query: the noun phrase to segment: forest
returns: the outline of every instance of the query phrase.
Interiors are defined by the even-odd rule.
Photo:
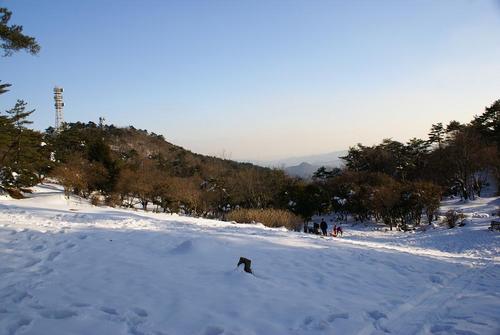
[[[93,204],[125,207],[244,222],[259,221],[270,226],[285,226],[291,229],[297,229],[314,215],[335,213],[340,221],[350,216],[361,222],[371,220],[384,223],[390,228],[405,229],[422,223],[422,217],[429,223],[434,219],[442,197],[454,195],[466,200],[480,196],[487,185],[499,178],[500,99],[496,101],[466,125],[453,120],[446,125],[440,123],[432,125],[427,139],[411,139],[406,144],[388,138],[373,146],[358,144],[349,149],[342,168],[320,168],[310,181],[289,177],[283,171],[194,153],[165,141],[164,136],[132,127],[121,128],[101,122],[67,123],[58,132],[51,127],[42,133],[29,128],[31,113],[26,102],[19,100],[13,107],[0,115],[0,189],[18,198],[31,186],[44,182],[49,178],[62,184],[67,195],[73,194],[90,199]]]

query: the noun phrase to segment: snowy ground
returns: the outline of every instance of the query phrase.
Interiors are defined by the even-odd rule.
[[[469,216],[466,226],[450,230],[441,228],[411,233],[373,231],[369,228],[345,227],[344,238],[325,238],[255,225],[239,225],[217,221],[92,206],[81,200],[66,200],[57,185],[45,185],[36,188],[31,198],[22,200],[0,199],[0,334],[375,334],[500,334],[500,234],[485,229],[492,219],[484,216],[498,210],[500,199],[486,198],[465,204],[448,201],[443,209],[461,207]],[[252,259],[255,277],[234,268],[241,255]]]

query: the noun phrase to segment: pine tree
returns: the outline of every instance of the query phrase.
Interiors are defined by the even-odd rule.
[[[21,153],[21,141],[24,129],[26,124],[32,124],[32,121],[25,119],[34,112],[34,110],[26,111],[27,103],[22,100],[18,100],[13,108],[5,112],[10,115],[9,119],[11,123],[14,127],[14,132],[12,140],[11,145],[8,152],[15,151],[15,163],[17,164],[19,160]]]
[[[4,56],[11,56],[15,52],[22,50],[25,50],[30,53],[34,55],[40,51],[40,47],[34,38],[23,34],[23,27],[19,25],[8,25],[10,18],[11,20],[12,12],[5,8],[0,7],[0,39],[2,42],[0,45],[4,52]]]
[[[475,116],[474,120],[472,121],[472,125],[476,128],[487,141],[491,142],[495,142],[500,149],[500,99],[493,103],[490,107],[486,107],[484,113],[479,116]]]
[[[4,53],[4,57],[10,56],[15,52],[25,50],[33,55],[38,54],[40,47],[35,38],[23,34],[23,27],[19,25],[8,25],[13,13],[6,8],[0,6],[0,47]],[[0,84],[0,95],[8,91],[7,88],[12,85],[7,83],[5,84]]]
[[[26,125],[33,123],[27,119],[35,110],[26,111],[27,104],[23,100],[18,100],[14,107],[6,112],[7,116],[0,116],[0,128],[1,132],[0,141],[0,165],[2,168],[0,172],[0,183],[5,187],[14,187],[16,188],[35,185],[40,179],[40,171],[48,166],[48,156],[42,146],[42,135],[39,133],[27,128]]]
[[[442,123],[440,122],[441,123],[433,124],[432,126],[429,135],[428,133],[429,139],[429,143],[437,143],[439,148],[441,149],[443,141],[444,141],[446,131],[445,130]]]
[[[5,84],[0,84],[0,95],[5,93],[9,91],[8,88],[12,85],[7,83]]]

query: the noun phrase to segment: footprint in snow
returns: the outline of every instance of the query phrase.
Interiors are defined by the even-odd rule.
[[[331,323],[335,321],[337,319],[347,319],[349,318],[349,314],[347,313],[333,313],[335,314],[330,314],[327,319],[327,321]]]
[[[57,309],[50,309],[46,310],[40,311],[40,315],[45,318],[52,319],[64,319],[72,317],[77,315],[77,313],[71,310]]]
[[[22,302],[23,300],[32,298],[32,297],[28,292],[24,291],[15,290],[9,293],[5,296],[3,297],[9,297],[11,301],[11,302],[16,304]]]
[[[432,334],[436,333],[445,332],[451,331],[453,328],[453,326],[448,324],[439,324],[432,326],[430,330]]]
[[[47,260],[50,261],[52,261],[56,259],[60,254],[60,252],[58,251],[54,251],[52,252],[47,256]]]
[[[144,319],[142,319],[148,315],[146,311],[140,308],[133,308],[132,310],[134,311],[135,315],[131,317],[126,318],[126,322],[128,327],[128,332],[132,335],[144,335],[146,334],[139,329],[142,325],[144,323]]]
[[[45,249],[44,245],[38,245],[31,248],[31,250],[35,252],[39,252]]]
[[[189,252],[193,249],[193,242],[190,240],[186,240],[171,250],[170,253],[173,254],[177,255],[180,254],[185,254]]]
[[[0,268],[0,275],[1,275],[12,272],[15,270],[12,268],[7,267],[3,268]]]
[[[437,284],[443,284],[443,280],[441,276],[437,275],[431,275],[429,278],[432,283]]]
[[[307,326],[312,323],[314,319],[313,318],[312,316],[306,316],[308,317],[304,318],[303,323],[303,325]]]
[[[42,266],[38,272],[36,273],[39,275],[46,275],[52,273],[54,270],[53,269],[48,267]]]
[[[70,249],[76,246],[76,244],[72,243],[70,243],[65,246],[66,249]]]
[[[101,311],[107,314],[112,315],[118,315],[118,311],[117,313],[116,309],[108,307],[103,306],[103,307],[100,308]]]
[[[82,234],[77,236],[79,237],[78,238],[81,240],[83,240],[87,238],[88,236],[89,235]]]
[[[7,335],[8,334],[12,334],[13,335],[15,334],[22,328],[30,325],[33,320],[31,318],[25,317],[21,317],[20,319],[16,320],[13,324],[9,326]]]
[[[377,321],[383,318],[386,318],[387,320],[387,315],[385,313],[375,310],[373,311],[367,312],[368,316]]]
[[[37,264],[41,262],[41,259],[37,258],[36,259],[32,259],[27,262],[23,267],[25,268],[29,268],[32,267]]]
[[[148,315],[147,311],[141,308],[137,307],[133,308],[132,309],[132,310],[137,316],[142,317],[147,317]]]
[[[29,307],[37,310],[41,310],[44,309],[44,306],[41,305],[35,302],[36,303],[33,303],[29,304]]]
[[[210,326],[205,329],[204,335],[219,335],[224,333],[224,329],[222,327],[214,326]]]

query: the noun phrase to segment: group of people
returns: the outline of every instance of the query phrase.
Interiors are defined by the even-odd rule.
[[[328,236],[328,225],[324,219],[325,218],[322,218],[320,223],[315,222],[314,221],[312,229],[311,227],[310,229],[307,223],[304,224],[304,232],[307,233],[312,233],[318,235]],[[329,235],[334,237],[341,236],[343,235],[342,227],[335,224],[332,231],[331,231]]]

